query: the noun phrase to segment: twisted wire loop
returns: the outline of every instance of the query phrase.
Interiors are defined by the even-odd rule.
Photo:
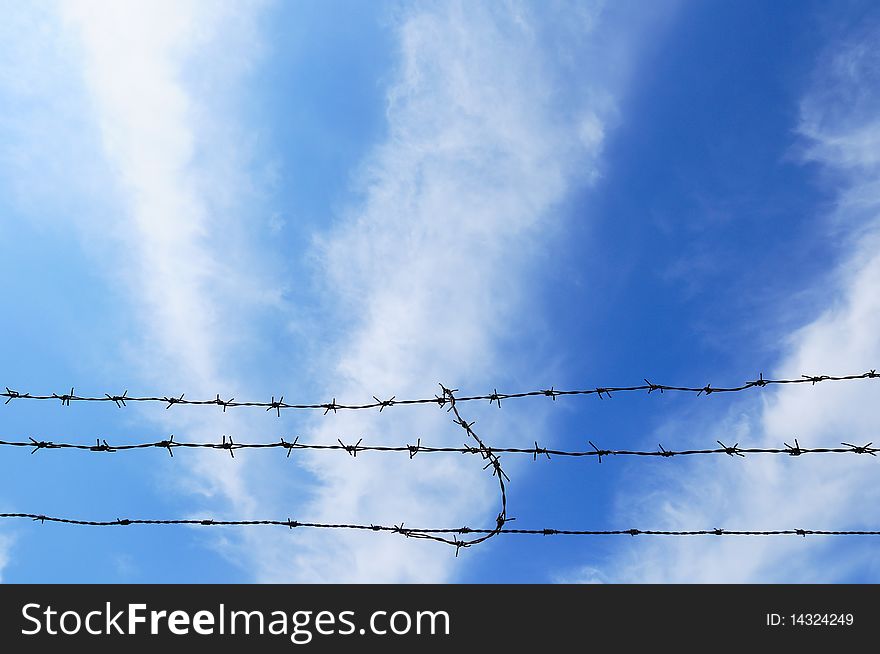
[[[454,546],[456,558],[461,549],[482,543],[502,532],[505,524],[513,520],[507,517],[507,500],[505,480],[510,481],[500,464],[500,459],[492,449],[488,448],[479,436],[472,429],[474,422],[468,423],[462,416],[456,404],[457,400],[454,394],[458,390],[447,388],[441,383],[441,396],[435,396],[433,400],[442,408],[448,405],[447,412],[452,412],[454,416],[453,422],[462,428],[476,446],[466,445],[462,448],[430,448],[421,445],[419,438],[416,445],[402,447],[384,448],[378,451],[407,451],[411,460],[419,452],[454,451],[479,455],[487,462],[483,469],[492,468],[492,475],[498,479],[500,497],[500,509],[493,529],[473,529],[467,526],[452,530],[444,529],[417,529],[405,528],[403,523],[394,526],[391,531],[409,537],[429,539]],[[339,444],[344,450],[352,446],[345,446],[340,439]],[[471,538],[459,538],[469,534],[478,534]]]
[[[138,443],[108,444],[107,439],[96,439],[96,444],[57,442],[29,437],[27,441],[14,441],[0,440],[0,447],[23,448],[30,449],[32,454],[45,450],[55,449],[86,453],[134,452],[158,448],[166,450],[172,458],[174,449],[203,449],[228,451],[234,459],[234,451],[243,450],[278,449],[286,451],[287,458],[295,450],[308,450],[324,452],[340,451],[355,457],[361,452],[388,453],[407,453],[410,460],[419,453],[432,454],[451,453],[482,456],[504,454],[529,455],[536,461],[540,458],[564,457],[575,458],[595,458],[601,461],[603,457],[616,456],[627,457],[671,458],[677,456],[703,456],[722,455],[743,457],[748,454],[802,456],[800,455],[853,454],[876,456],[880,449],[871,442],[861,446],[841,441],[840,446],[802,447],[796,438],[793,446],[783,442],[784,447],[740,447],[738,443],[728,447],[720,442],[718,448],[667,450],[662,444],[655,450],[601,449],[591,442],[592,450],[566,450],[543,447],[535,441],[533,447],[504,447],[464,445],[460,447],[422,445],[420,437],[415,445],[363,445],[363,438],[352,444],[346,444],[340,437],[335,444],[302,443],[297,436],[293,441],[281,440],[268,442],[237,442],[224,434],[219,442],[202,442],[176,441],[172,434],[168,439]],[[490,461],[486,467],[495,465]]]
[[[311,410],[321,410],[326,414],[343,410],[384,409],[397,406],[437,403],[437,396],[413,399],[396,399],[395,395],[384,401],[374,394],[372,402],[358,403],[337,403],[335,396],[330,402],[318,403],[286,403],[282,394],[277,401],[274,396],[269,401],[237,401],[233,398],[223,401],[218,393],[211,399],[186,399],[185,394],[156,396],[129,396],[127,389],[122,395],[105,393],[100,396],[77,396],[72,386],[69,393],[36,394],[14,390],[7,386],[0,396],[6,398],[5,405],[14,400],[59,400],[63,406],[70,406],[72,402],[111,402],[120,408],[127,407],[126,402],[153,402],[165,404],[166,410],[176,405],[210,405],[222,407],[222,412],[231,407],[258,407],[274,412],[280,417],[282,409]],[[625,386],[600,386],[584,389],[560,390],[553,388],[501,394],[494,388],[492,393],[456,397],[455,402],[487,401],[500,407],[503,400],[531,397],[548,397],[555,402],[557,397],[595,395],[600,399],[610,399],[615,394],[630,392],[665,393],[669,392],[690,393],[700,397],[714,394],[742,392],[749,389],[780,385],[805,384],[814,385],[821,382],[835,382],[878,379],[880,375],[874,368],[867,372],[843,375],[802,375],[796,378],[765,379],[762,373],[754,380],[731,386],[715,386],[711,384],[680,386],[654,383],[644,378],[644,384]]]
[[[694,530],[621,529],[613,530],[582,530],[547,528],[512,529],[504,528],[405,528],[401,525],[305,522],[287,519],[220,520],[211,518],[177,519],[158,519],[118,518],[114,520],[89,520],[28,513],[0,513],[0,519],[27,519],[43,523],[98,527],[145,525],[159,526],[186,525],[219,527],[224,526],[278,526],[291,529],[300,528],[354,530],[395,533],[410,537],[428,538],[455,545],[459,548],[474,544],[478,540],[466,541],[458,540],[456,536],[464,534],[482,534],[482,540],[498,535],[589,536],[737,536],[880,536],[880,530],[829,530],[811,529],[731,530],[718,528]]]

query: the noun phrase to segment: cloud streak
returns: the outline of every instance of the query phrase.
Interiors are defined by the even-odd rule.
[[[233,90],[259,49],[254,36],[259,4],[249,3],[231,6],[197,2],[132,2],[112,4],[84,1],[59,4],[67,30],[77,37],[83,80],[111,177],[106,179],[116,191],[120,211],[111,219],[82,218],[81,230],[111,262],[105,272],[122,288],[128,289],[140,331],[128,344],[128,363],[136,364],[145,383],[186,388],[188,394],[207,394],[237,387],[244,372],[229,364],[230,356],[255,330],[253,315],[277,303],[278,289],[267,281],[267,266],[258,254],[252,231],[236,214],[242,205],[229,203],[230,188],[247,198],[250,181],[244,172],[248,152],[222,124],[229,118],[222,114],[224,97],[217,85]],[[228,511],[252,515],[255,503],[247,488],[246,467],[206,457],[190,457],[193,474],[183,484],[206,500],[223,498]],[[211,439],[242,426],[239,418],[178,413],[173,416],[174,429]],[[169,415],[157,420],[168,425]]]
[[[535,325],[522,315],[536,288],[528,276],[536,252],[546,245],[546,233],[563,226],[554,213],[570,191],[597,180],[605,132],[615,119],[614,98],[625,78],[624,66],[612,54],[631,45],[623,32],[606,23],[598,4],[561,5],[540,15],[530,3],[452,3],[409,10],[398,18],[399,58],[387,105],[388,136],[363,165],[358,188],[363,198],[316,242],[317,270],[325,281],[322,291],[344,335],[330,347],[321,367],[329,371],[327,392],[354,399],[439,392],[436,382],[475,388],[548,372],[548,365],[525,353]],[[429,463],[363,455],[357,458],[308,456],[305,463],[319,482],[302,514],[321,520],[355,520],[425,526],[494,524],[498,486],[473,462],[437,457]],[[266,555],[261,580],[429,582],[454,578],[453,548],[390,536],[333,533],[301,536],[295,550]],[[333,442],[340,433],[401,442],[460,444],[465,436],[439,407],[397,408],[378,414],[332,414],[314,424],[315,438]],[[480,408],[464,414],[496,445],[541,424],[540,414],[509,408],[499,417]],[[577,62],[585,91],[572,91],[563,82]],[[603,51],[615,65],[599,67],[590,55]]]
[[[779,377],[820,372],[827,373],[876,367],[880,351],[875,325],[880,317],[880,213],[880,163],[874,145],[880,137],[880,124],[875,120],[880,103],[877,82],[876,33],[871,39],[837,43],[816,72],[814,87],[802,100],[800,129],[806,159],[817,162],[839,189],[838,207],[830,222],[835,233],[849,244],[849,251],[832,274],[833,293],[822,311],[800,329],[781,338],[782,358],[772,375]],[[721,526],[732,529],[797,528],[836,529],[875,529],[880,520],[880,486],[876,482],[876,464],[872,457],[846,457],[835,461],[782,457],[778,460],[751,459],[690,466],[675,477],[664,477],[638,491],[622,495],[622,503],[631,506],[620,517],[642,525],[689,528]],[[681,539],[673,542],[642,541],[627,549],[626,554],[612,559],[608,578],[627,581],[676,582],[827,582],[876,579],[878,571],[870,543],[822,539],[752,538],[700,542]],[[796,436],[802,445],[876,442],[876,388],[872,384],[791,388],[770,392],[758,406],[736,402],[720,425],[706,426],[707,436],[730,437],[744,445],[777,445]]]

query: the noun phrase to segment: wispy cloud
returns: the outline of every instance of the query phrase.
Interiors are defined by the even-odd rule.
[[[136,283],[142,318],[155,348],[150,354],[161,357],[163,365],[153,367],[162,376],[172,367],[186,374],[189,382],[217,384],[222,372],[217,354],[226,335],[235,333],[232,308],[220,300],[233,284],[247,284],[247,273],[232,265],[240,248],[233,239],[219,237],[231,229],[240,232],[214,197],[230,181],[226,169],[197,159],[204,149],[225,158],[224,143],[209,143],[212,116],[193,89],[187,66],[197,51],[208,46],[226,21],[248,19],[247,11],[225,16],[217,4],[156,2],[107,4],[87,2],[62,3],[64,15],[81,36],[84,61],[83,72],[100,129],[104,149],[121,187],[125,212],[110,229],[121,240],[132,259],[121,275]],[[252,289],[245,297],[261,299]]]
[[[323,362],[329,371],[327,391],[349,398],[369,398],[372,393],[421,395],[438,391],[436,382],[478,388],[548,373],[548,365],[526,352],[535,324],[522,314],[536,289],[528,274],[547,231],[562,227],[556,212],[567,193],[598,178],[604,134],[615,118],[615,98],[625,78],[624,57],[613,54],[632,45],[593,4],[561,5],[545,12],[528,3],[447,3],[405,11],[396,27],[400,45],[396,76],[388,94],[388,137],[364,164],[360,182],[363,202],[352,207],[335,227],[317,241],[318,269],[327,281],[323,291],[345,331]],[[357,459],[312,457],[306,461],[319,482],[312,501],[299,512],[320,520],[354,520],[427,526],[493,523],[497,489],[481,466],[458,458],[404,461],[365,455]],[[440,581],[452,575],[453,549],[434,543],[421,543],[391,535],[333,533],[302,536],[291,561],[288,549],[266,557],[260,578],[353,581]],[[376,415],[330,415],[315,426],[317,436],[333,442],[340,433],[407,442],[460,443],[463,435],[442,409],[401,407]],[[512,408],[490,417],[477,409],[478,429],[490,429],[492,442],[514,437],[541,419]],[[607,53],[606,66],[599,66],[591,55]],[[571,90],[569,73],[578,75],[577,90]]]
[[[85,212],[74,217],[99,268],[117,292],[127,295],[137,328],[116,354],[125,359],[128,380],[140,379],[143,386],[184,388],[189,395],[233,391],[241,384],[242,370],[231,362],[242,343],[253,337],[260,311],[278,304],[278,286],[267,282],[270,256],[259,253],[258,240],[242,212],[254,186],[245,171],[249,154],[245,140],[229,123],[228,98],[260,51],[255,24],[262,2],[231,5],[196,2],[131,2],[112,4],[85,1],[59,4],[64,37],[79,67],[82,83],[79,90],[100,138],[97,149],[80,151],[78,156],[104,160],[103,195],[113,198],[113,211]],[[255,498],[248,492],[247,467],[213,457],[186,457],[190,472],[172,482],[207,503],[207,510],[253,515]],[[182,412],[156,418],[161,423],[173,419],[174,429],[209,439],[241,430],[243,416],[214,416]],[[62,133],[62,142],[70,144],[71,135]]]
[[[880,160],[876,155],[880,126],[876,119],[879,103],[875,30],[870,38],[836,44],[816,72],[814,88],[803,99],[800,129],[808,159],[820,163],[840,190],[838,209],[832,219],[851,246],[833,274],[833,294],[827,298],[825,309],[795,333],[780,336],[781,360],[773,375],[788,376],[819,372],[863,371],[880,360],[880,345],[875,326],[880,316],[880,258],[878,254],[880,193]],[[631,507],[620,516],[640,525],[739,529],[875,529],[880,520],[880,489],[872,456],[832,459],[800,458],[729,460],[677,469],[677,474],[623,495]],[[637,542],[611,561],[612,578],[634,581],[813,582],[877,579],[877,568],[870,544],[851,540],[832,543],[827,539],[732,538]],[[802,445],[846,442],[862,444],[876,439],[876,387],[869,384],[788,388],[767,394],[766,401],[736,403],[721,425],[705,426],[704,438],[730,436],[741,443],[777,445],[796,437]]]

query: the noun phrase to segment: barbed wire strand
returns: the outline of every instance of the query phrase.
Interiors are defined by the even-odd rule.
[[[334,444],[301,443],[298,437],[290,441],[283,439],[272,442],[237,442],[224,434],[219,442],[199,442],[177,441],[172,434],[169,438],[151,442],[130,443],[119,445],[108,444],[107,439],[96,439],[95,445],[39,440],[30,437],[28,441],[12,441],[0,440],[0,447],[30,448],[32,455],[42,450],[61,449],[92,453],[109,453],[153,449],[157,448],[167,450],[172,457],[175,449],[205,449],[227,451],[234,458],[234,451],[254,449],[281,449],[287,451],[287,457],[295,450],[326,451],[339,451],[354,455],[361,452],[392,453],[407,453],[410,459],[421,453],[456,453],[469,455],[508,454],[532,455],[533,459],[557,457],[596,457],[601,463],[602,457],[619,456],[670,458],[677,456],[721,455],[738,456],[758,454],[798,456],[809,454],[864,454],[875,456],[880,452],[880,447],[874,447],[872,442],[862,445],[841,442],[840,446],[802,447],[796,438],[793,446],[783,442],[784,447],[740,447],[738,442],[730,447],[718,440],[719,448],[699,449],[669,450],[660,445],[657,450],[600,449],[590,440],[591,450],[565,450],[543,447],[535,441],[534,447],[514,447],[474,446],[464,445],[460,447],[422,445],[419,438],[416,444],[396,445],[363,445],[361,440],[354,444],[346,444],[340,439]]]
[[[395,395],[384,401],[373,395],[373,402],[354,404],[337,402],[335,396],[330,402],[318,403],[286,403],[282,394],[277,401],[273,395],[270,401],[237,401],[233,398],[224,401],[218,393],[214,399],[186,399],[185,394],[160,396],[129,396],[127,390],[120,395],[106,393],[101,396],[77,396],[74,387],[67,393],[36,394],[20,392],[5,386],[5,391],[0,393],[0,398],[5,397],[7,405],[13,400],[58,400],[64,406],[70,406],[72,402],[113,402],[118,408],[126,407],[128,402],[147,402],[164,403],[168,409],[175,405],[217,405],[225,412],[229,407],[257,407],[276,412],[279,417],[282,409],[306,410],[323,410],[325,414],[342,410],[384,409],[395,406],[429,404],[436,403],[443,407],[450,401],[448,397],[435,395],[429,398],[407,399],[396,399]],[[574,390],[560,390],[553,388],[512,393],[499,393],[496,388],[492,393],[456,397],[455,402],[487,401],[500,407],[503,400],[545,396],[555,401],[557,397],[597,395],[601,399],[611,398],[614,393],[639,392],[667,392],[692,393],[699,396],[723,393],[732,393],[775,385],[809,384],[814,385],[821,382],[832,381],[836,382],[875,379],[880,378],[880,373],[873,369],[865,373],[842,375],[803,375],[799,378],[779,379],[765,379],[761,373],[757,379],[736,386],[718,387],[707,384],[700,386],[680,386],[654,383],[645,378],[645,384],[625,386],[605,386]]]
[[[880,530],[828,530],[806,529],[744,530],[713,529],[687,530],[622,529],[618,530],[579,530],[550,528],[536,529],[522,529],[500,528],[486,529],[465,527],[453,528],[408,528],[403,525],[304,522],[290,519],[282,520],[273,519],[261,520],[220,520],[211,518],[173,519],[144,519],[118,518],[114,520],[88,520],[29,513],[0,513],[0,519],[28,519],[42,523],[53,523],[78,526],[107,527],[138,525],[168,526],[172,525],[217,526],[277,526],[289,528],[339,529],[397,533],[407,537],[423,538],[429,537],[465,547],[464,541],[436,538],[437,535],[483,534],[486,538],[497,535],[590,536],[643,535],[666,536],[782,536],[793,535],[805,537],[809,535],[832,536],[880,536]]]

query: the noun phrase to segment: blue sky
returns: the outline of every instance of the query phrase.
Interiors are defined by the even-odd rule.
[[[5,283],[0,338],[1,383],[19,391],[145,394],[317,401],[432,395],[438,382],[472,392],[657,382],[720,385],[765,376],[861,372],[877,366],[878,283],[878,12],[867,2],[448,3],[262,2],[237,3],[49,3],[38,6],[0,4],[0,265]],[[877,581],[879,571],[870,541],[859,539],[698,539],[498,537],[455,558],[452,548],[393,535],[246,529],[151,528],[99,529],[8,522],[0,525],[0,579],[11,582],[490,581]],[[4,450],[0,510],[110,520],[120,517],[268,518],[439,526],[491,524],[497,511],[496,487],[476,463],[454,455],[425,457],[261,452],[196,452],[95,455]],[[510,513],[522,527],[703,529],[874,528],[880,523],[872,462],[853,458],[535,462],[507,457]],[[813,446],[872,440],[872,384],[777,389],[734,397],[619,396],[509,401],[502,408],[468,405],[465,415],[489,444],[648,448],[710,446],[718,439],[759,447],[794,438]],[[164,438],[263,441],[298,435],[306,441],[460,445],[462,434],[436,406],[332,415],[218,409],[17,402],[2,407],[3,438],[121,442]]]

